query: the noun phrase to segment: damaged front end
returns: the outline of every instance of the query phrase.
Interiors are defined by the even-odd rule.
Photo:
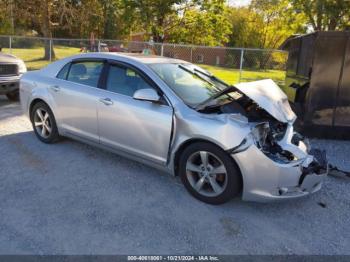
[[[300,197],[317,191],[321,188],[322,182],[328,171],[328,166],[325,152],[316,149],[310,150],[307,141],[300,135],[294,132],[292,124],[288,124],[283,135],[270,127],[267,122],[256,124],[252,129],[252,131],[245,140],[245,144],[230,151],[235,160],[243,171],[242,174],[250,174],[243,178],[244,182],[244,186],[243,199],[257,201],[265,199],[266,201],[276,199]]]
[[[243,199],[255,201],[267,201],[277,199],[286,199],[304,196],[317,191],[321,188],[322,182],[328,171],[328,165],[325,152],[315,149],[310,149],[307,139],[294,131],[293,124],[295,120],[295,116],[288,103],[284,102],[286,98],[281,90],[271,81],[261,81],[253,83],[249,83],[250,87],[242,86],[238,89],[242,91],[250,90],[244,99],[250,100],[251,105],[247,101],[240,105],[245,105],[244,112],[251,127],[251,131],[241,144],[228,151],[236,161],[241,169],[244,183],[243,194]],[[262,95],[266,97],[268,102],[260,100]],[[269,91],[265,90],[265,87],[269,88]],[[267,96],[268,92],[270,97]]]

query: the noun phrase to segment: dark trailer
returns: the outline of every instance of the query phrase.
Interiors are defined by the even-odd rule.
[[[319,135],[330,135],[339,134],[339,131],[349,131],[350,123],[350,32],[318,32],[287,39],[281,48],[289,52],[286,83],[284,90],[287,94],[289,98],[294,104],[293,106],[305,131],[317,131],[312,133]]]

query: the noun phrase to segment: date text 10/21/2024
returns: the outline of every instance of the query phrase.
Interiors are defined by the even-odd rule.
[[[129,261],[219,261],[219,258],[216,256],[205,255],[191,256],[173,256],[169,255],[171,256],[128,256],[127,259]]]

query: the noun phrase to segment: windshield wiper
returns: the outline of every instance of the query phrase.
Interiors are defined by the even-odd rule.
[[[194,68],[194,71],[202,74],[203,75],[204,75],[209,78],[216,81],[225,86],[229,86],[228,84],[215,76],[211,74],[208,74],[196,68]]]
[[[230,85],[231,86],[226,86],[228,87],[224,89],[214,95],[206,100],[200,103],[195,106],[194,105],[194,109],[198,111],[202,110],[207,107],[210,102],[216,99],[221,96],[229,93],[233,91],[237,91],[237,90],[234,86]]]
[[[199,70],[196,69],[192,70],[189,68],[181,64],[177,65],[182,69],[196,76],[202,80],[208,83],[214,87],[220,92],[223,89],[218,88],[215,84],[210,81],[202,76],[198,74],[198,72],[203,73],[205,75],[207,74],[205,74]]]
[[[218,91],[218,92],[211,97],[204,101],[198,104],[193,107],[192,108],[198,111],[202,110],[207,107],[210,102],[221,96],[231,92],[233,91],[237,91],[237,89],[233,86],[226,83],[219,79],[215,76],[204,72],[195,68],[191,69],[181,64],[180,63],[179,67],[184,70],[192,74],[209,83],[215,87]],[[223,89],[218,88],[214,83],[204,77],[210,78],[209,79],[216,81],[225,86],[227,87]],[[202,75],[206,77],[200,76]]]
[[[213,84],[206,79],[198,75],[198,73],[199,73],[210,79],[218,82],[223,85],[228,86],[228,84],[223,81],[215,76],[209,73],[207,73],[203,71],[196,68],[193,68],[193,70],[181,64],[180,63],[179,67],[184,70],[199,77],[209,83]]]

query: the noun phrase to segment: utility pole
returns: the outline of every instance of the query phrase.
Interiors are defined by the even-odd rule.
[[[11,34],[13,35],[15,34],[14,25],[14,17],[13,10],[14,0],[10,0],[10,11],[11,27]]]

